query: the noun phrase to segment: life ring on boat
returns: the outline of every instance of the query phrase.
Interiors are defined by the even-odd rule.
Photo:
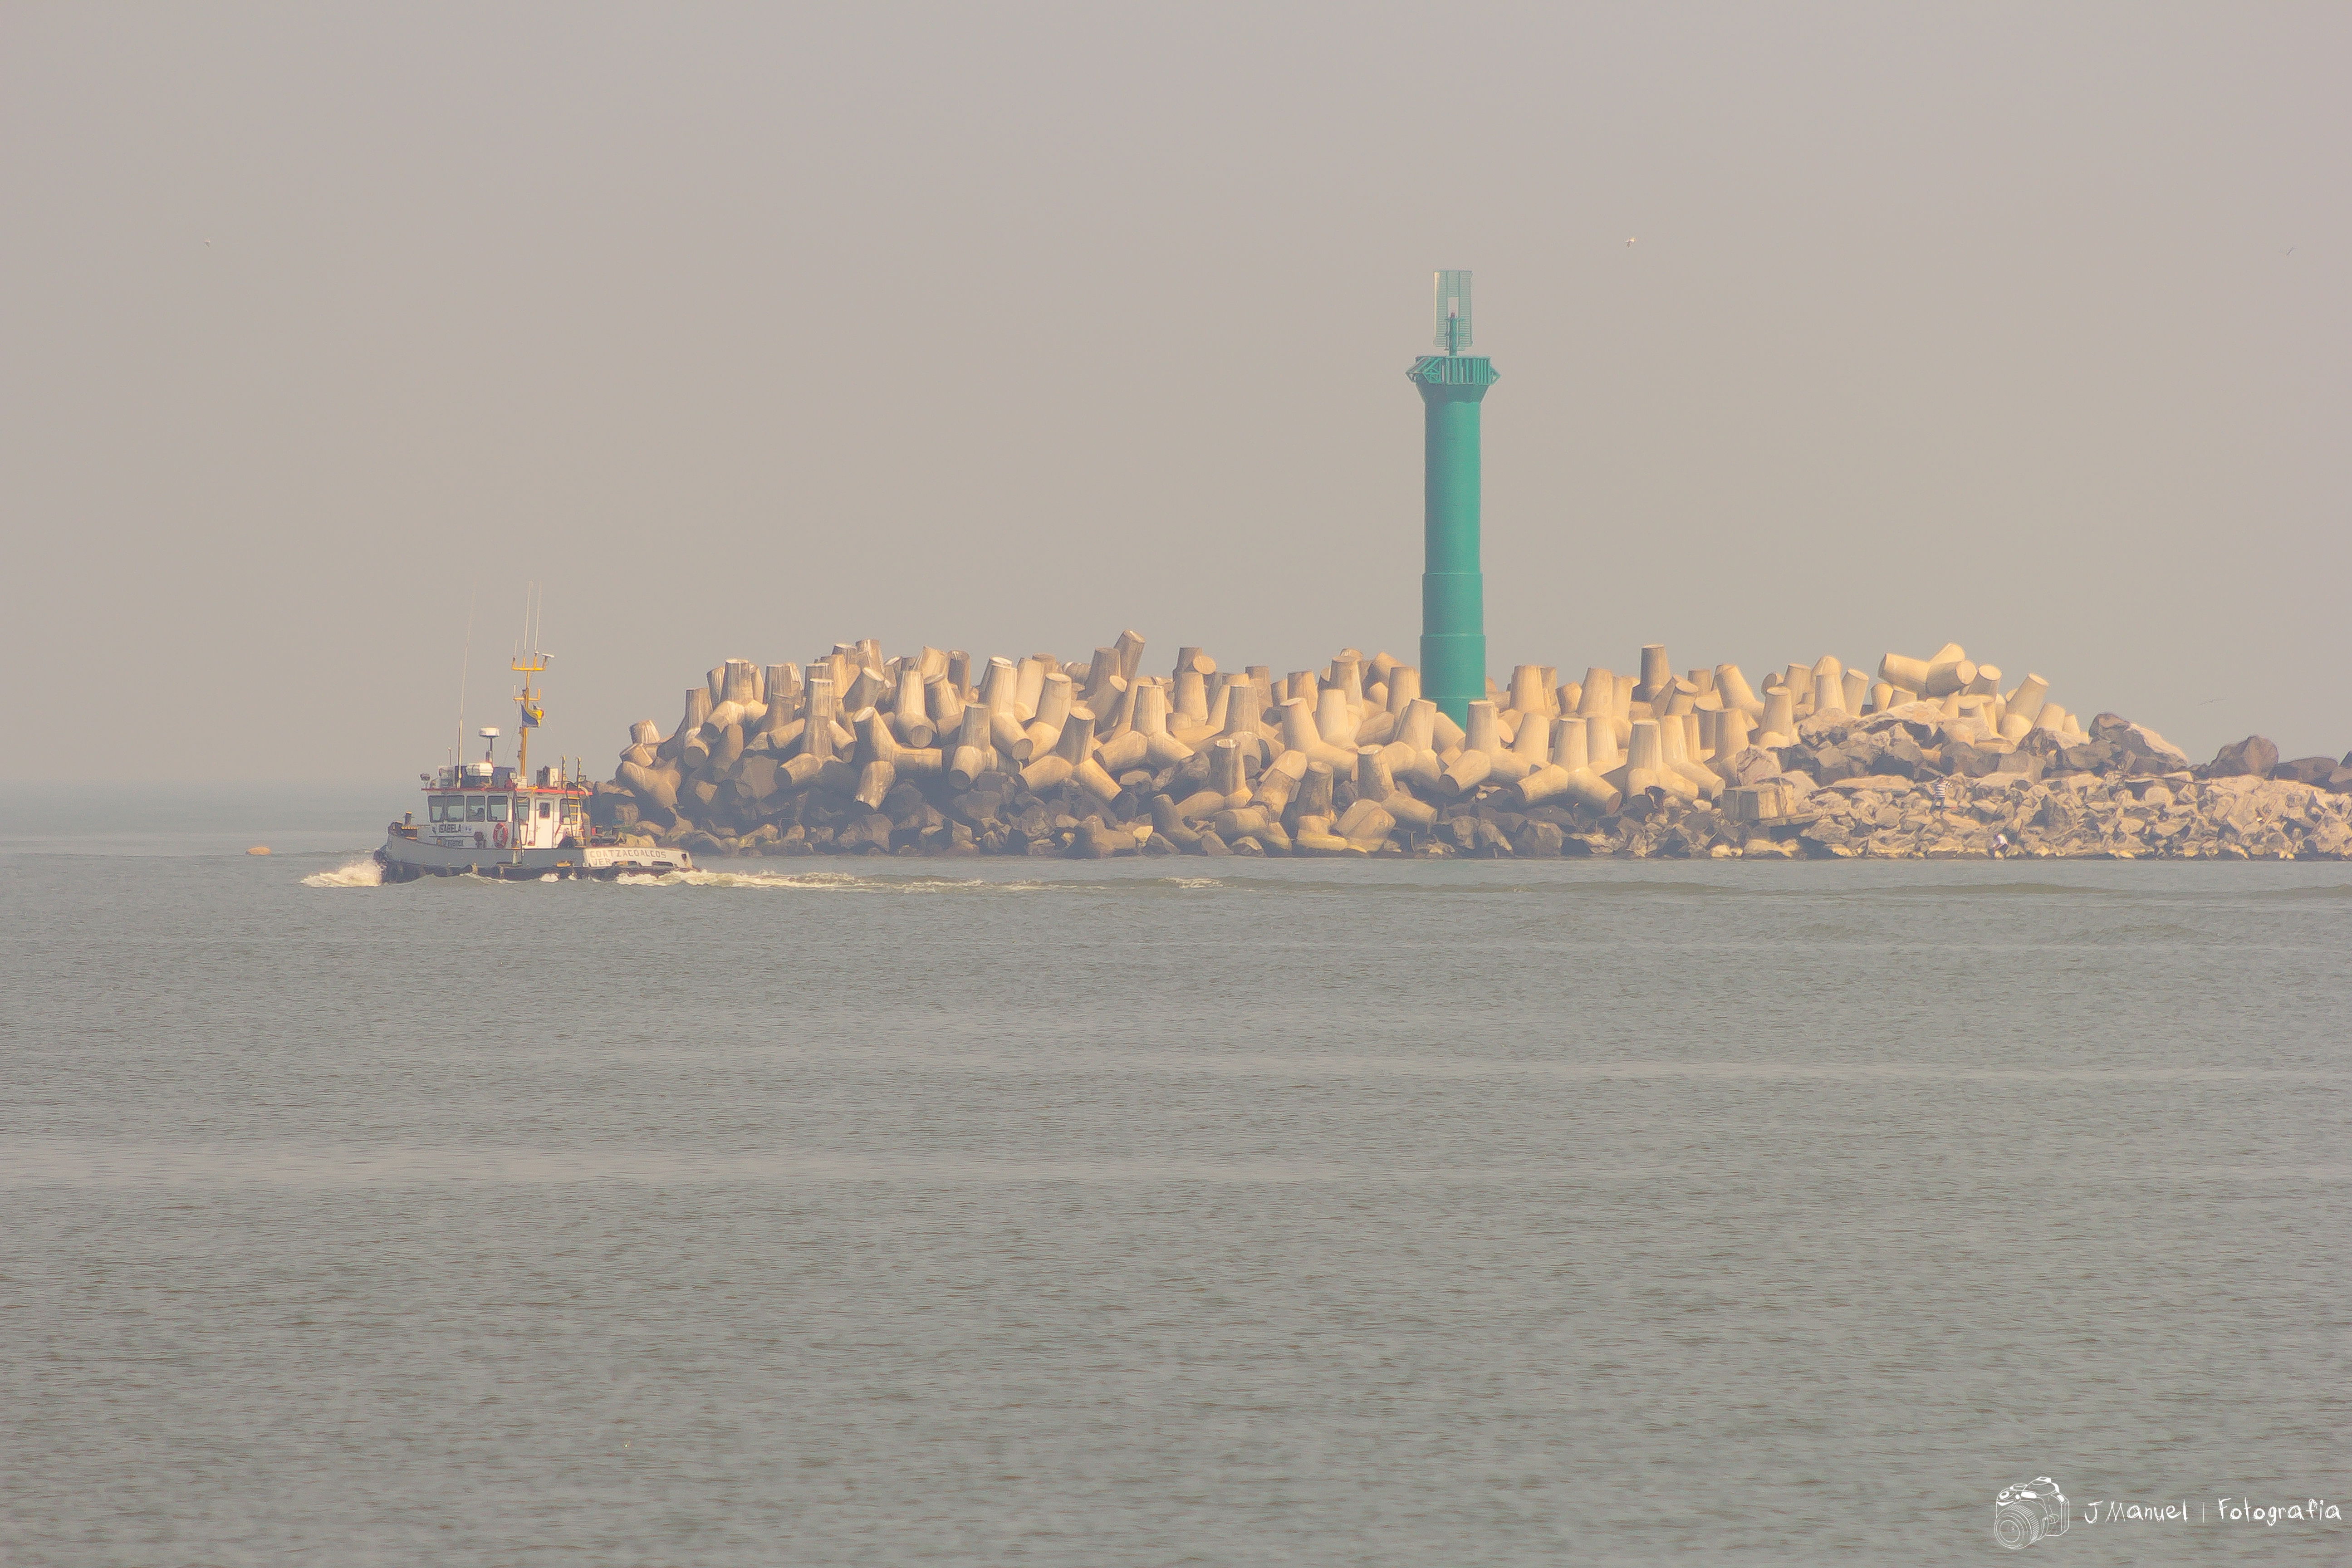
[[[505,847],[508,840],[508,827],[503,822],[493,826],[492,834],[495,847]]]

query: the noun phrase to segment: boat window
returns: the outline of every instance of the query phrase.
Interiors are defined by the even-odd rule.
[[[467,821],[487,821],[486,797],[481,795],[468,795],[467,799]]]
[[[551,817],[552,807],[552,802],[542,798],[538,804],[538,816],[542,818]]]
[[[509,805],[509,797],[503,795],[492,795],[488,801],[488,818],[492,821],[500,822],[508,820]]]
[[[454,796],[433,796],[429,802],[429,820],[436,822],[446,820],[455,821],[463,821],[463,797]]]

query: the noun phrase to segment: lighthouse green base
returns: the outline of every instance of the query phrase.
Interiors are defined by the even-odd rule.
[[[1483,576],[1480,562],[1481,496],[1480,402],[1497,376],[1486,357],[1430,355],[1419,359],[1408,374],[1423,398],[1425,417],[1423,628],[1421,643],[1422,693],[1457,723],[1466,722],[1468,703],[1486,697],[1486,643],[1483,615]]]

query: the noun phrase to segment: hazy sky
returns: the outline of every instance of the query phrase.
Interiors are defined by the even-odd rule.
[[[2121,710],[2202,755],[2252,729],[2292,755],[2347,748],[2347,431],[2352,431],[2352,7],[2118,5],[1442,7],[0,5],[0,703],[14,777],[310,778],[386,791],[447,752],[470,597],[476,595],[468,726],[500,722],[525,582],[545,584],[552,745],[609,769],[632,718],[676,721],[683,689],[722,656],[799,660],[845,637],[1077,658],[1131,625],[1160,668],[1180,641],[1288,670],[1350,644],[1414,657],[1421,559],[1421,406],[1402,373],[1428,343],[1431,268],[1475,268],[1478,343],[1504,377],[1485,405],[1490,662],[1633,667],[1642,642],[1665,641],[1676,666],[1925,653],[1949,637],[2081,711]]]

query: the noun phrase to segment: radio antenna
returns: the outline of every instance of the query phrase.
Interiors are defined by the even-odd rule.
[[[453,763],[462,763],[464,755],[464,711],[466,704],[467,682],[470,660],[470,632],[478,590],[478,582],[469,593],[469,601],[461,662],[461,679],[456,728],[457,744],[452,752]]]

